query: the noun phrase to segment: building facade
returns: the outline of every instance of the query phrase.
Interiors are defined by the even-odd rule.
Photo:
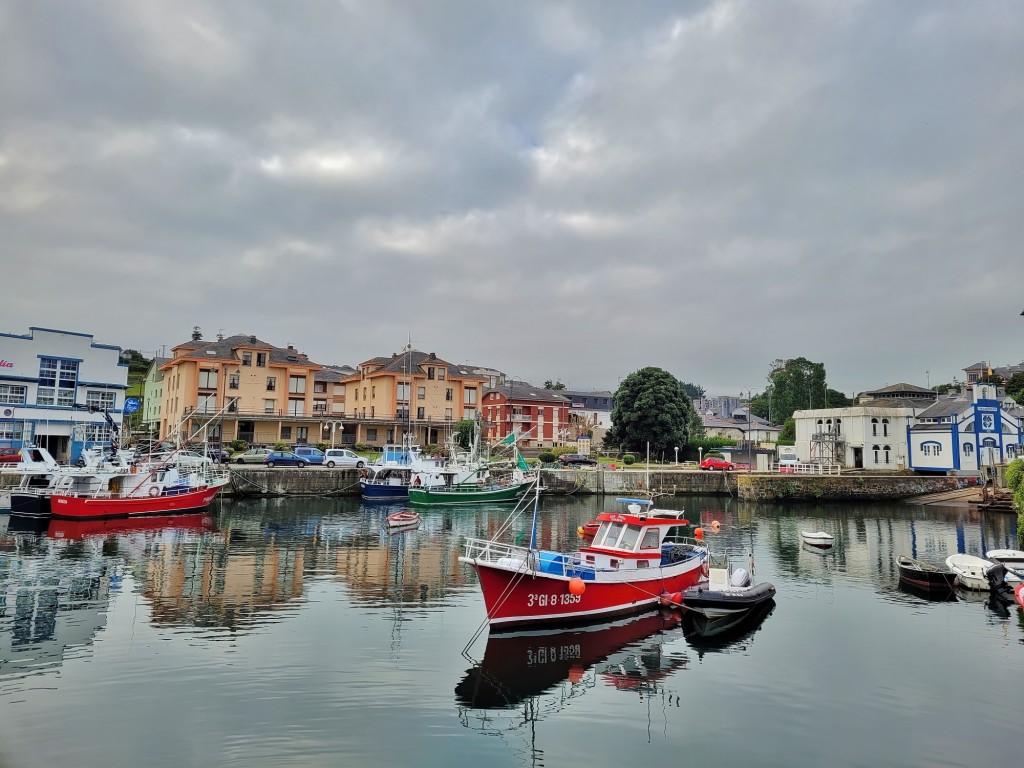
[[[323,368],[292,347],[280,348],[248,335],[237,335],[210,342],[195,339],[173,347],[171,358],[160,367],[164,380],[160,425],[160,438],[225,443],[238,439],[252,445],[272,445],[279,441],[291,444],[317,444],[320,440],[327,414],[314,408],[315,375]]]
[[[486,439],[492,444],[499,442],[511,434],[517,435],[519,445],[525,448],[544,448],[562,445],[590,433],[586,427],[572,418],[573,412],[571,401],[563,391],[551,390],[533,386],[525,382],[517,381],[499,385],[487,391],[484,396],[483,415]]]
[[[161,368],[170,358],[156,356],[152,361],[143,382],[142,427],[147,436],[156,438],[160,431],[163,402],[164,383],[165,373]]]
[[[475,420],[479,414],[480,403],[488,376],[469,367],[452,364],[433,354],[407,348],[400,353],[370,359],[359,364],[354,374],[345,378],[345,415],[342,428],[345,440],[379,447],[383,444],[401,442],[406,433],[412,442],[421,445],[440,445],[445,441],[460,420]]]
[[[919,471],[946,473],[952,472],[983,473],[986,467],[1008,462],[1021,455],[1022,427],[1014,401],[1006,399],[1001,390],[993,384],[975,384],[968,390],[953,393],[941,398],[930,407],[919,413],[915,423],[907,429],[906,439],[909,447],[910,467]]]
[[[607,430],[612,426],[611,416],[614,405],[614,394],[608,391],[590,391],[562,390],[558,392],[570,401],[570,419],[588,425],[591,429],[596,428]]]
[[[75,461],[86,445],[110,442],[112,431],[102,412],[106,411],[119,431],[127,387],[128,365],[121,358],[122,347],[96,343],[91,334],[32,327],[27,334],[0,334],[0,447],[36,445],[47,449],[56,459]]]

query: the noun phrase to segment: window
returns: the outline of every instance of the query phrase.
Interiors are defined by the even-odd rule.
[[[306,390],[306,379],[302,376],[289,376],[289,394],[305,394]]]
[[[327,402],[324,400],[314,400],[313,405],[313,413],[327,413]]]
[[[397,384],[396,395],[397,401],[406,401],[409,399],[411,387],[409,383],[405,382],[401,382]]]
[[[437,379],[441,381],[445,380],[446,376],[445,375],[445,370],[444,368],[440,368],[438,369],[437,370]]]
[[[227,409],[229,413],[233,413],[237,412],[238,408],[238,398],[231,398],[229,403]]]
[[[85,425],[84,438],[85,442],[109,442],[112,438],[112,434],[109,425],[105,424],[89,424]]]
[[[216,410],[216,395],[199,395],[197,398],[196,412],[204,414],[213,414]]]
[[[659,530],[652,528],[647,531],[641,544],[641,549],[654,549],[658,547],[659,543]]]
[[[450,421],[453,417],[453,412],[451,408],[446,408],[445,411],[445,419]]]
[[[882,419],[882,436],[888,436],[889,432],[889,419]]]
[[[633,550],[639,537],[641,528],[637,525],[628,525],[625,530],[619,543],[619,548],[629,551]]]
[[[879,463],[880,445],[872,445],[873,457],[873,461],[876,465]]]
[[[327,387],[325,382],[314,382],[313,393],[327,393]]]
[[[71,360],[60,360],[53,358],[40,358],[39,385],[37,389],[36,403],[40,405],[53,405],[69,407],[74,404],[74,396],[77,383],[78,362]]]
[[[871,418],[871,432],[872,436],[878,436],[878,418]]]
[[[841,419],[837,418],[835,422],[835,431],[836,435],[840,435],[842,434],[841,429],[842,424]]]
[[[17,405],[20,404],[26,404],[27,400],[27,386],[0,384],[0,403]]]
[[[417,418],[423,420],[421,419],[425,419],[425,408],[423,407],[418,407],[417,410]]]
[[[252,353],[247,351],[242,353],[242,357],[241,364],[245,366],[252,366]]]
[[[272,399],[264,399],[264,414],[274,414],[276,407],[276,400]]]
[[[969,443],[963,443],[963,452],[965,456],[972,456],[974,448],[973,444]]]
[[[940,456],[942,447],[940,443],[933,441],[922,442],[920,447],[924,456]]]
[[[25,439],[25,423],[22,421],[0,421],[0,440],[8,440],[13,441]]]
[[[464,391],[464,404],[469,405],[475,405],[477,401],[477,392],[476,388],[466,388]]]
[[[454,396],[453,389],[447,387],[446,391],[445,400],[448,401],[452,401],[454,400]]]
[[[401,420],[405,420],[409,418],[410,411],[406,408],[401,408],[401,407],[396,410],[396,419]]]
[[[368,428],[366,432],[366,437],[367,441],[372,442],[376,442],[378,438],[377,437],[377,428]]]
[[[475,419],[476,409],[469,407],[463,407],[463,418],[469,420]]]
[[[219,374],[216,370],[200,369],[199,374],[199,389],[216,389],[218,385],[217,379]]]
[[[229,389],[239,389],[239,374],[235,373],[229,375]]]
[[[86,397],[86,404],[101,409],[110,410],[114,408],[115,402],[115,393],[103,391],[88,391]]]
[[[431,367],[428,367],[427,372],[427,379],[430,380],[434,380],[435,378],[435,368]]]
[[[266,363],[267,356],[265,352],[256,352],[256,367],[265,367]]]
[[[304,444],[308,443],[308,427],[297,427],[297,435],[296,439],[297,443]]]
[[[304,400],[300,399],[289,399],[288,404],[288,415],[293,416],[300,416],[304,415]]]
[[[267,391],[276,391],[276,377],[267,377],[266,386]]]
[[[418,387],[417,392],[417,400],[426,400],[426,387]]]
[[[281,440],[291,440],[292,427],[290,426],[281,426]]]
[[[885,465],[890,463],[890,451],[891,449],[889,445],[883,445],[884,461]]]

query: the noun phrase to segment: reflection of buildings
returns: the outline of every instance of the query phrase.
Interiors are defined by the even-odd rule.
[[[120,564],[104,557],[100,552],[83,549],[79,558],[65,559],[66,548],[43,541],[38,549],[32,548],[35,536],[19,535],[4,539],[14,549],[0,552],[0,679],[11,676],[21,677],[47,670],[61,663],[66,649],[90,646],[96,633],[104,627],[112,582],[116,582]]]

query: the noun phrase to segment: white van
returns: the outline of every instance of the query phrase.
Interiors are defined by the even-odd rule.
[[[366,464],[366,459],[360,456],[349,449],[338,449],[332,448],[325,451],[324,463],[328,468],[341,467],[348,467],[363,468]]]

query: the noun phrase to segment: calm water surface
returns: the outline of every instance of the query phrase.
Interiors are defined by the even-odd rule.
[[[715,635],[677,614],[655,612],[594,629],[507,636],[476,635],[484,616],[475,576],[457,560],[464,537],[489,535],[507,519],[508,507],[426,511],[420,530],[388,538],[380,524],[391,508],[333,499],[220,502],[210,517],[143,529],[57,527],[40,534],[11,531],[0,517],[0,767],[79,766],[619,766],[643,763],[763,766],[917,766],[1020,765],[1023,728],[1024,613],[974,594],[939,603],[899,590],[895,558],[904,553],[941,563],[949,553],[1018,546],[1014,517],[931,507],[768,506],[692,497],[667,500],[662,506],[688,509],[690,518],[721,521],[712,546],[755,558],[757,579],[773,581],[779,592],[771,612]],[[542,500],[540,535],[545,548],[574,544],[577,527],[614,502],[610,499]],[[837,545],[825,554],[800,544],[800,529],[832,531]],[[524,541],[530,524],[523,520],[513,534]]]

